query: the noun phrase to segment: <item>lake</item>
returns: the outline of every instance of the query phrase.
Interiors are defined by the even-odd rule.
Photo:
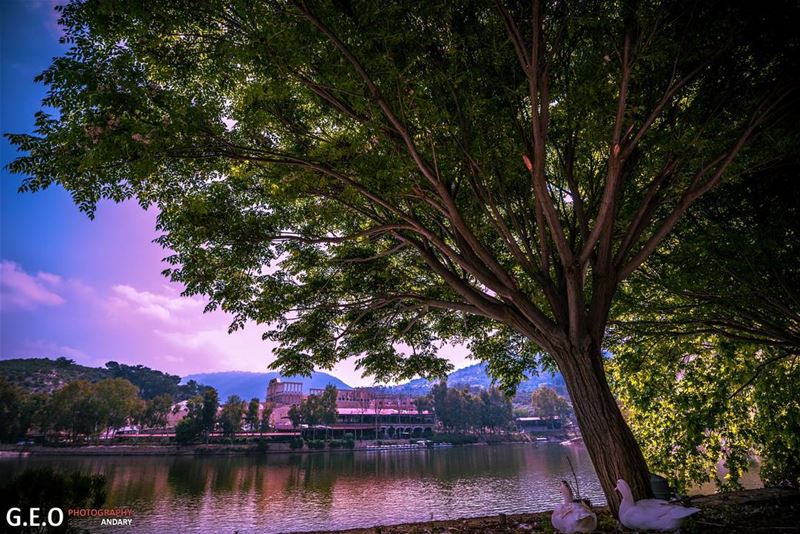
[[[597,505],[606,503],[585,448],[543,443],[536,446],[529,443],[412,451],[380,452],[353,451],[330,453],[202,457],[34,457],[0,460],[0,475],[5,480],[27,467],[52,466],[55,470],[105,474],[108,481],[108,498],[104,507],[126,507],[134,510],[133,527],[101,527],[97,517],[74,523],[95,532],[271,533],[323,529],[340,529],[464,517],[549,510],[560,500],[559,481],[573,479],[567,457],[571,460],[579,480],[581,493]]]

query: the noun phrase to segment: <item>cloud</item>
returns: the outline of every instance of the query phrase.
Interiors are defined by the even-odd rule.
[[[83,351],[73,347],[48,340],[39,339],[35,340],[28,340],[23,344],[23,348],[20,355],[25,357],[38,356],[44,356],[53,358],[62,357],[66,357],[77,361],[84,364],[91,364],[95,362]]]
[[[116,306],[132,306],[140,313],[164,321],[169,321],[175,318],[175,314],[185,311],[202,311],[203,303],[197,299],[183,297],[176,294],[168,295],[158,294],[147,291],[140,291],[129,285],[116,285],[111,289],[117,298],[112,299],[112,304]]]
[[[58,306],[65,302],[64,298],[54,291],[54,288],[61,285],[61,277],[52,273],[40,272],[35,275],[31,275],[25,272],[18,263],[3,259],[0,265],[0,306],[4,309],[22,309],[31,310],[41,306]]]
[[[154,334],[174,348],[175,352],[193,356],[190,358],[195,361],[204,361],[215,370],[229,370],[233,369],[252,370],[263,370],[271,359],[271,351],[273,344],[262,341],[260,330],[254,326],[229,334],[225,326],[226,322],[222,317],[209,317],[203,328],[198,327],[185,330],[153,330]],[[219,324],[221,318],[224,324]]]

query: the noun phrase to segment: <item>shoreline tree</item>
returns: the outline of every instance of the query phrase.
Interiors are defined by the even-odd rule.
[[[560,419],[563,427],[563,423],[566,417],[570,414],[571,410],[567,400],[557,394],[555,390],[547,386],[539,386],[531,395],[531,405],[536,416],[547,420],[550,428],[552,428],[556,417]]]
[[[219,400],[218,393],[215,388],[211,387],[204,388],[200,397],[199,427],[207,443],[210,435],[215,429],[218,420]]]
[[[245,419],[245,424],[249,432],[256,432],[259,428],[259,412],[261,407],[259,399],[257,397],[253,397],[248,404]]]
[[[224,436],[230,437],[232,444],[237,433],[242,431],[242,420],[245,415],[246,403],[237,395],[230,395],[223,405],[217,418],[218,423]]]
[[[327,384],[320,396],[318,407],[320,414],[319,418],[321,423],[325,425],[325,439],[328,440],[329,431],[329,427],[337,422],[338,418],[337,404],[338,392],[336,387],[331,384]]]
[[[274,404],[270,402],[265,402],[262,410],[261,415],[259,426],[259,433],[262,434],[270,431],[271,427],[271,416],[274,409]]]
[[[266,336],[281,343],[274,365],[287,374],[306,374],[355,355],[360,369],[380,380],[442,376],[449,366],[436,352],[443,342],[466,342],[508,389],[540,364],[539,351],[563,373],[591,459],[613,512],[617,509],[616,478],[626,478],[638,499],[650,493],[647,464],[610,391],[605,375],[603,349],[611,307],[620,286],[662,243],[693,203],[720,182],[790,149],[794,126],[779,120],[796,101],[797,7],[793,2],[752,5],[725,2],[521,3],[494,2],[432,3],[213,3],[200,6],[156,0],[144,8],[136,1],[71,1],[61,12],[66,38],[74,47],[38,78],[50,87],[44,105],[57,109],[57,116],[37,113],[35,135],[6,134],[24,154],[9,169],[25,175],[23,191],[61,184],[91,217],[101,197],[158,206],[162,245],[174,251],[165,274],[234,316],[233,331],[251,321],[270,326]]]
[[[146,406],[141,421],[144,426],[151,428],[166,428],[170,411],[174,403],[174,398],[170,395],[165,393],[156,396],[151,399],[146,401]]]

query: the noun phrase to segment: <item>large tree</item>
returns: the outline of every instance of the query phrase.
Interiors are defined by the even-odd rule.
[[[50,87],[46,102],[58,115],[38,114],[35,134],[9,136],[26,154],[10,166],[27,177],[23,189],[36,190],[58,182],[71,192],[80,208],[93,216],[99,198],[136,198],[144,205],[157,204],[162,244],[174,251],[167,274],[186,285],[186,294],[207,294],[210,309],[220,307],[234,315],[233,330],[251,320],[271,326],[267,336],[280,343],[275,364],[291,375],[355,356],[361,369],[381,379],[443,374],[449,365],[436,351],[443,342],[466,342],[508,386],[537,365],[537,351],[545,352],[562,370],[592,460],[612,509],[616,509],[615,479],[625,477],[638,498],[649,493],[646,463],[606,383],[602,351],[610,307],[620,284],[655,251],[694,201],[722,180],[788,147],[775,132],[784,108],[796,102],[790,85],[797,68],[796,4],[790,2],[750,5],[726,2],[391,2],[297,2],[88,0],[71,2],[61,13],[71,50],[40,77]]]

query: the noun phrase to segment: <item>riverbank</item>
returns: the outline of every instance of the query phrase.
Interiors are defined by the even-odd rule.
[[[255,444],[215,444],[169,445],[138,444],[134,445],[86,445],[75,447],[53,447],[38,445],[15,446],[9,445],[0,447],[0,457],[31,456],[43,457],[64,456],[178,456],[247,455],[259,455],[296,453],[301,454],[336,453],[356,451],[367,451],[377,443],[388,445],[408,444],[410,440],[394,440],[366,441],[357,440],[353,448],[335,448],[327,447],[319,449],[303,448],[292,448],[288,442],[270,442],[265,445]],[[522,442],[520,440],[503,440],[481,441],[474,443],[455,444],[457,446],[489,446]]]
[[[800,493],[791,489],[763,488],[745,491],[692,497],[691,505],[701,508],[701,512],[685,522],[681,531],[687,533],[734,534],[779,533],[800,532]],[[303,532],[303,534],[480,534],[489,532],[500,534],[533,534],[554,532],[550,519],[551,512],[542,512],[527,514],[500,515],[492,516],[394,525],[344,530]],[[595,508],[598,518],[598,529],[594,532],[607,533],[634,532],[621,527],[606,508]]]

